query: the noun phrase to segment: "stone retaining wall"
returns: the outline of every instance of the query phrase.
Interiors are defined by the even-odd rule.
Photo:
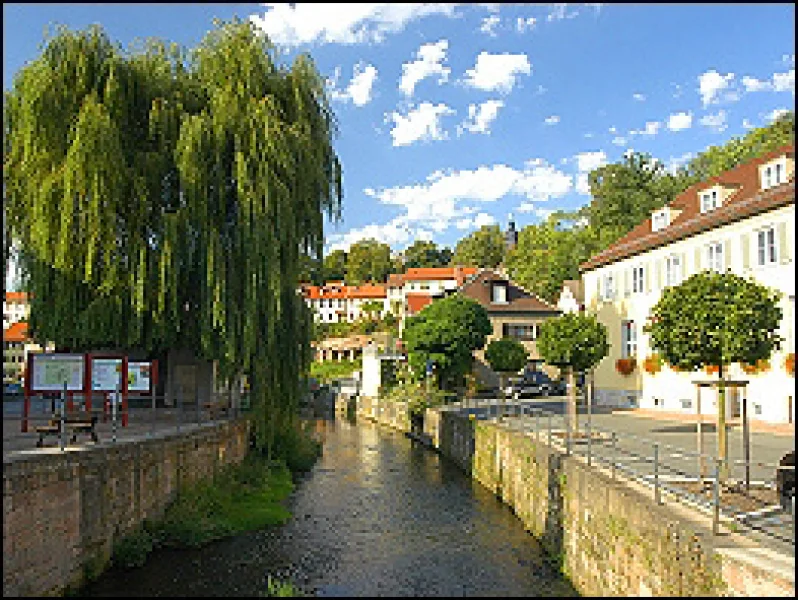
[[[138,442],[17,456],[4,462],[3,596],[60,595],[79,586],[87,577],[101,573],[108,564],[114,542],[137,528],[145,519],[160,516],[182,486],[213,476],[217,468],[243,460],[248,448],[248,424],[244,421],[219,423]]]

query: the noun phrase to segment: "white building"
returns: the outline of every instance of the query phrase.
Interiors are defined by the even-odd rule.
[[[563,314],[568,313],[579,313],[584,311],[584,289],[582,280],[565,280],[557,302],[557,307]]]
[[[7,291],[5,294],[3,310],[3,326],[4,330],[9,328],[13,324],[17,322],[23,321],[27,322],[30,310],[27,293],[23,292]]]
[[[707,269],[734,272],[781,292],[782,323],[779,334],[785,339],[781,350],[772,355],[769,369],[755,374],[745,374],[738,364],[730,365],[729,377],[749,381],[745,394],[751,418],[774,423],[794,423],[795,379],[785,368],[786,357],[795,351],[795,228],[794,145],[789,145],[691,187],[611,246],[581,265],[587,313],[594,314],[608,329],[611,354],[600,362],[595,373],[595,398],[597,403],[637,406],[671,412],[697,412],[696,381],[710,379],[706,373],[680,373],[664,365],[659,372],[648,373],[643,367],[644,360],[652,355],[648,336],[641,330],[664,288],[677,284],[694,273]],[[705,387],[701,393],[701,413],[716,414],[716,391]],[[634,371],[626,376],[616,370],[616,360],[629,357],[637,363]],[[730,418],[739,414],[741,397],[734,392],[728,405]]]
[[[367,315],[363,309],[366,304],[375,302],[380,305],[380,310],[370,315],[376,318],[383,318],[390,310],[386,286],[369,284],[357,286],[348,286],[338,281],[331,281],[322,286],[304,286],[301,290],[307,304],[313,309],[316,321],[322,323],[329,323],[354,322]]]

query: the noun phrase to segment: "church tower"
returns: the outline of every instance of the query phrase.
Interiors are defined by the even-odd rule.
[[[515,224],[511,213],[509,217],[508,227],[505,236],[505,242],[506,250],[510,250],[516,246],[518,239],[518,233],[515,228]]]

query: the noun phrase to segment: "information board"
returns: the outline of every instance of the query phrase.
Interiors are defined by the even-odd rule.
[[[128,392],[151,392],[151,370],[152,366],[150,362],[142,362],[134,361],[128,363]]]
[[[122,368],[123,360],[120,358],[93,358],[91,365],[92,385],[91,389],[94,391],[114,391],[122,389]]]
[[[32,380],[31,391],[35,392],[54,391],[63,391],[65,383],[67,391],[83,391],[85,358],[82,354],[37,353],[31,355],[33,379]]]

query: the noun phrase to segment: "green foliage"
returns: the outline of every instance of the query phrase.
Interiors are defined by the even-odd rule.
[[[505,261],[510,278],[529,291],[550,302],[557,303],[564,280],[580,278],[579,264],[585,261],[598,251],[598,240],[593,228],[586,226],[566,226],[568,217],[558,214],[554,214],[541,224],[524,227],[519,233],[517,245],[508,252]]]
[[[278,65],[275,48],[250,22],[235,21],[217,24],[191,51],[153,39],[125,53],[97,25],[76,33],[61,27],[38,56],[15,75],[13,88],[4,95],[4,206],[9,236],[23,249],[18,257],[25,290],[31,293],[30,327],[35,339],[53,341],[58,348],[81,351],[104,347],[157,354],[172,347],[192,348],[200,359],[216,360],[222,381],[246,374],[252,386],[259,446],[266,442],[272,419],[282,420],[297,410],[300,377],[310,363],[311,314],[296,293],[303,257],[322,256],[324,216],[339,218],[342,192],[341,166],[332,144],[338,131],[322,77],[308,54],[298,54],[289,65]]]
[[[434,242],[426,240],[417,240],[404,251],[404,269],[415,268],[434,268],[447,266],[452,256],[452,251],[448,248],[439,248]]]
[[[589,315],[572,313],[567,313],[558,317],[547,320],[541,324],[537,342],[537,349],[543,359],[549,364],[559,366],[571,366],[577,373],[591,369],[603,358],[607,355],[609,350],[606,327],[594,317]]]
[[[143,566],[146,562],[147,557],[154,547],[152,534],[145,527],[141,527],[132,533],[114,542],[112,552],[112,561],[115,566],[123,568],[137,568]]]
[[[273,442],[261,451],[264,456],[270,456],[272,460],[282,461],[292,473],[300,473],[309,471],[318,459],[322,452],[322,445],[313,435],[310,422],[302,422],[296,417],[291,424],[278,429],[275,433]]]
[[[510,338],[504,338],[491,341],[487,346],[485,352],[485,358],[493,370],[497,372],[514,373],[518,372],[526,365],[528,357],[527,352],[522,343],[517,340]]]
[[[428,359],[434,362],[439,385],[447,389],[460,384],[463,376],[470,371],[473,351],[484,346],[486,338],[493,330],[486,311],[479,303],[469,298],[457,294],[433,302],[417,314],[407,320],[403,333],[403,340],[408,353],[411,370],[417,378],[424,376]]]
[[[379,301],[373,300],[371,301],[367,301],[361,304],[360,310],[363,315],[369,320],[373,321],[378,319],[383,309],[383,303]]]
[[[336,249],[323,258],[323,281],[344,281],[346,277],[347,261],[347,252],[341,249]]]
[[[473,266],[487,268],[497,267],[502,262],[505,252],[505,242],[504,237],[498,225],[486,225],[461,240],[456,244],[450,265]]]
[[[337,379],[349,377],[356,371],[362,370],[362,359],[354,359],[356,360],[326,361],[321,362],[317,361],[310,364],[310,376],[315,378],[322,382],[327,383]]]
[[[782,311],[778,304],[780,293],[749,279],[745,279],[730,272],[722,273],[704,271],[693,275],[679,285],[666,288],[651,311],[650,319],[643,329],[651,335],[651,347],[663,357],[666,362],[683,370],[690,370],[711,366],[723,368],[734,362],[753,364],[760,360],[769,359],[772,353],[780,348],[781,337],[777,333],[782,317]]]
[[[304,595],[301,592],[292,582],[282,581],[273,578],[270,574],[267,578],[267,589],[264,596],[269,597],[300,597]]]
[[[348,284],[357,284],[370,281],[379,282],[385,282],[393,266],[391,258],[391,247],[374,239],[364,239],[351,245],[347,256],[346,271],[346,280]]]
[[[390,402],[407,402],[409,414],[417,417],[423,415],[426,408],[430,408],[446,404],[451,394],[424,380],[413,381],[400,379],[394,386],[381,391],[380,398]]]

